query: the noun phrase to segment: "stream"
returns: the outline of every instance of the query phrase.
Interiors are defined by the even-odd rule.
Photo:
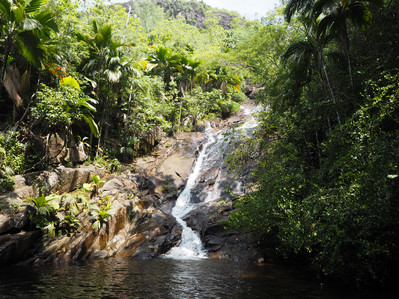
[[[202,204],[216,201],[223,197],[226,181],[230,184],[230,189],[236,192],[242,192],[245,187],[239,180],[234,181],[229,178],[223,160],[225,153],[223,149],[228,142],[224,130],[216,130],[208,126],[205,131],[207,137],[198,150],[198,156],[184,189],[178,198],[172,214],[183,228],[181,242],[162,257],[145,260],[136,260],[125,258],[114,258],[82,261],[68,264],[37,266],[31,265],[22,265],[0,266],[0,298],[252,298],[375,298],[375,294],[355,292],[333,287],[325,290],[309,271],[281,265],[257,264],[229,259],[221,259],[209,258],[198,234],[188,227],[184,219],[186,215]],[[256,125],[256,121],[250,117],[240,127],[244,134],[250,133]],[[209,172],[213,178],[212,184],[206,184],[205,174],[209,176]],[[244,112],[247,116],[254,112],[250,109]]]

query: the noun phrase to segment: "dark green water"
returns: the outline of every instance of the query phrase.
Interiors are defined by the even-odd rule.
[[[261,266],[230,261],[209,259],[194,261],[182,261],[160,258],[146,261],[135,261],[127,259],[115,259],[90,261],[74,265],[52,266],[13,266],[0,268],[0,298],[364,298],[364,294],[352,294],[338,289],[321,290],[319,283],[315,281],[308,275],[293,269],[272,265],[265,265]]]

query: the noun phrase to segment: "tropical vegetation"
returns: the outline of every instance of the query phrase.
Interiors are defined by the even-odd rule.
[[[13,190],[13,175],[46,168],[55,161],[49,156],[49,147],[53,136],[69,136],[68,143],[81,145],[91,162],[116,170],[139,155],[148,153],[158,143],[154,135],[172,135],[181,130],[193,130],[207,118],[226,117],[239,110],[240,104],[253,89],[258,90],[255,101],[265,109],[258,115],[260,124],[255,134],[237,143],[237,150],[228,158],[232,172],[251,173],[252,179],[246,195],[236,198],[228,225],[252,233],[263,247],[273,238],[282,257],[306,261],[321,277],[339,277],[359,285],[374,282],[384,284],[392,278],[399,263],[399,172],[399,120],[398,91],[399,67],[399,0],[290,0],[282,1],[282,6],[259,20],[249,21],[235,13],[212,9],[200,1],[135,1],[121,6],[97,0],[92,3],[82,0],[0,0],[0,192]],[[29,200],[36,206],[35,220],[38,226],[56,232],[68,232],[80,226],[73,211],[56,223],[53,198],[44,196]],[[96,206],[85,206],[84,201],[65,197],[61,203],[71,211],[78,207],[90,213],[96,230],[106,222],[112,211],[106,197]],[[83,187],[95,189],[95,183]]]

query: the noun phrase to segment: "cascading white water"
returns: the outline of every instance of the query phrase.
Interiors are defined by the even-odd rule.
[[[176,218],[177,222],[182,226],[182,236],[180,244],[172,249],[164,256],[169,258],[186,260],[189,259],[200,259],[208,257],[205,251],[200,238],[198,234],[189,227],[183,219],[183,217],[196,208],[196,204],[191,202],[192,191],[195,187],[202,170],[212,168],[216,164],[220,167],[223,162],[223,148],[227,146],[227,142],[222,130],[212,134],[209,123],[206,130],[207,134],[207,140],[199,154],[198,158],[194,166],[193,172],[189,175],[187,183],[184,189],[177,199],[176,204],[172,211],[172,215]],[[221,197],[224,188],[220,185],[221,171],[220,171],[211,190],[206,190],[206,196],[202,201],[209,202]],[[258,108],[244,108],[244,114],[250,118],[239,128],[244,130],[245,134],[249,134],[252,129],[256,127],[257,122],[253,116],[255,112],[259,111]],[[241,183],[236,181],[236,186],[233,191],[238,191],[241,187]]]
[[[176,247],[172,248],[165,256],[166,257],[177,259],[197,259],[206,258],[206,252],[203,247],[200,237],[197,233],[187,226],[186,222],[182,218],[196,206],[190,202],[191,191],[195,185],[196,180],[199,176],[202,165],[207,155],[207,150],[210,145],[215,142],[215,135],[208,132],[207,141],[200,152],[192,172],[189,176],[187,183],[184,189],[177,199],[176,204],[172,211],[172,215],[176,218],[177,222],[182,226],[182,236],[180,244]],[[206,131],[209,131],[210,127],[208,127]]]

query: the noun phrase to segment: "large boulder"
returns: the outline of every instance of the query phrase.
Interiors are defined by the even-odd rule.
[[[256,261],[263,257],[259,249],[256,241],[249,234],[243,233],[233,229],[225,229],[225,223],[228,219],[228,212],[232,211],[233,205],[231,201],[216,200],[216,201],[201,204],[187,215],[186,215],[184,219],[189,227],[198,232],[205,247],[211,257],[218,258],[229,258],[242,261]]]
[[[27,258],[31,254],[31,250],[34,246],[36,241],[41,237],[41,231],[32,231],[30,232],[21,232],[17,234],[10,234],[0,235],[0,264],[11,263],[15,262],[20,261]]]

